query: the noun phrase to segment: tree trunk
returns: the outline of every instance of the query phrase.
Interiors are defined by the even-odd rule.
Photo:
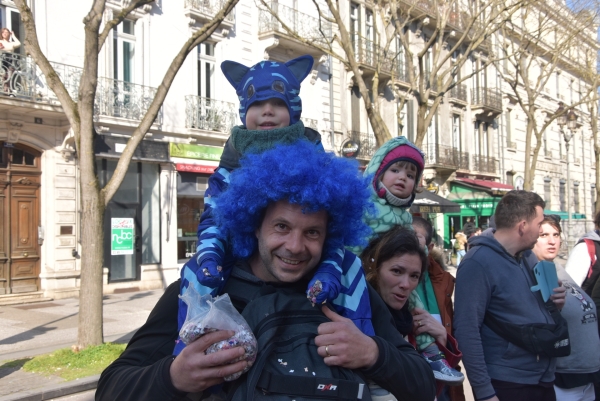
[[[80,171],[81,214],[81,243],[82,247],[81,264],[80,297],[78,332],[78,347],[82,349],[90,346],[103,344],[103,269],[104,263],[103,254],[105,236],[103,224],[105,207],[104,191],[101,190],[95,167],[94,141],[95,137],[93,122],[93,109],[94,93],[85,93],[79,103],[80,113],[82,119],[80,141],[78,146]]]
[[[78,337],[78,348],[82,349],[89,346],[103,344],[103,307],[102,303],[103,293],[103,244],[104,238],[103,225],[105,207],[98,190],[94,190],[93,185],[81,184],[82,202],[81,236],[82,240],[81,271],[79,306]]]
[[[526,129],[526,144],[524,158],[524,164],[525,168],[524,175],[524,190],[531,191],[533,187],[533,182],[535,169],[535,165],[532,165],[531,158],[531,147],[533,127],[533,122],[531,118],[528,118]]]

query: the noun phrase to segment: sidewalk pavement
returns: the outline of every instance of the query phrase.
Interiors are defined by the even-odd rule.
[[[79,301],[76,297],[45,302],[5,306],[0,306],[0,401],[30,401],[47,400],[66,395],[95,388],[99,375],[68,382],[57,376],[46,377],[20,370],[27,358],[70,346],[76,344]],[[143,323],[162,294],[163,290],[126,292],[104,296],[104,342],[126,343]]]

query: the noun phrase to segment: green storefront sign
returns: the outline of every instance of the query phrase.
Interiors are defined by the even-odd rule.
[[[460,213],[446,214],[444,220],[444,244],[445,248],[451,248],[450,240],[454,237],[455,232],[461,228],[466,218],[473,218],[475,225],[484,225],[495,212],[496,207],[502,196],[494,196],[484,190],[478,190],[465,186],[459,184],[461,183],[453,183],[447,198],[460,205]]]
[[[111,255],[130,255],[134,253],[134,240],[135,236],[134,229],[134,218],[111,218]]]
[[[219,161],[223,151],[223,148],[190,144],[170,143],[169,148],[170,156],[175,157],[204,160]]]

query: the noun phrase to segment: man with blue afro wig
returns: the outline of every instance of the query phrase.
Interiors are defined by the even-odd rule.
[[[370,207],[368,182],[359,176],[357,163],[319,150],[308,139],[290,144],[280,144],[262,153],[249,153],[240,160],[241,166],[230,174],[228,188],[215,199],[214,216],[226,243],[224,269],[228,274],[225,286],[214,295],[228,295],[234,308],[240,312],[255,335],[258,346],[252,347],[245,328],[235,329],[227,322],[234,319],[224,310],[191,316],[188,333],[201,334],[174,356],[173,343],[179,331],[177,318],[180,281],[171,284],[152,311],[147,321],[137,332],[122,355],[102,373],[96,395],[97,400],[124,400],[229,399],[236,400],[261,399],[289,399],[370,400],[378,389],[373,383],[388,391],[401,401],[430,401],[435,397],[433,372],[427,363],[399,333],[387,306],[375,290],[366,283],[361,262],[351,253],[343,256],[339,271],[330,274],[341,276],[342,288],[331,309],[326,305],[312,306],[305,298],[306,285],[327,266],[327,259],[343,245],[360,245],[371,229],[361,218]],[[193,291],[198,283],[190,282],[188,289]],[[351,320],[354,313],[365,318]],[[373,334],[365,333],[368,323]],[[224,383],[232,375],[233,381]]]
[[[225,77],[235,89],[240,101],[239,115],[243,124],[232,128],[231,134],[224,147],[219,166],[209,179],[204,201],[204,209],[198,227],[197,253],[181,268],[181,296],[191,284],[202,294],[210,293],[215,295],[223,288],[230,273],[227,266],[226,250],[230,249],[227,236],[222,235],[221,228],[214,218],[215,210],[219,207],[216,201],[228,188],[231,174],[240,167],[240,159],[249,154],[259,154],[281,144],[312,143],[313,150],[324,151],[318,132],[304,126],[301,120],[302,104],[300,97],[300,84],[312,70],[313,58],[307,54],[285,62],[262,61],[250,67],[229,60],[222,63],[221,68]],[[331,239],[328,243],[338,245],[335,251],[328,247],[323,263],[308,286],[307,295],[313,304],[329,302],[339,306],[339,312],[350,318],[367,334],[373,334],[369,316],[361,315],[362,311],[351,305],[347,308],[341,304],[355,302],[345,296],[342,289],[354,294],[356,284],[348,278],[343,266],[350,267],[356,258],[345,251],[344,242]],[[187,304],[180,300],[179,323],[181,327],[185,321]],[[177,355],[184,346],[180,341],[174,351]],[[353,279],[357,276],[352,269],[349,276]]]
[[[244,170],[237,170],[231,176],[228,190],[222,193],[216,200],[215,218],[223,236],[230,240],[233,257],[248,258],[257,248],[256,230],[268,205],[286,199],[289,203],[302,206],[304,212],[309,213],[325,210],[328,216],[327,231],[323,252],[325,256],[337,251],[344,246],[364,244],[371,231],[362,218],[362,214],[372,208],[372,203],[368,201],[369,196],[368,181],[359,177],[357,163],[337,157],[332,153],[317,151],[309,141],[302,141],[290,146],[279,146],[273,151],[245,156]]]
[[[374,335],[369,300],[365,277],[359,259],[344,247],[364,245],[372,230],[362,220],[363,213],[373,212],[372,203],[364,200],[369,194],[367,181],[359,177],[357,164],[315,147],[311,141],[304,139],[288,145],[281,144],[262,153],[250,152],[244,158],[243,171],[235,170],[227,176],[227,189],[210,200],[215,227],[214,239],[219,241],[223,256],[223,278],[218,285],[206,285],[201,281],[196,280],[198,267],[193,256],[182,269],[181,294],[192,284],[198,293],[217,295],[225,286],[233,265],[233,258],[249,258],[257,248],[256,230],[265,210],[270,203],[285,200],[292,204],[301,206],[306,213],[326,210],[328,218],[327,231],[320,263],[308,284],[307,296],[313,304],[328,302],[326,297],[335,294],[330,300],[337,312],[344,317],[351,319],[362,332],[368,335]],[[179,328],[184,325],[187,313],[187,305],[180,300],[178,315]],[[174,350],[176,356],[186,345],[178,340]]]

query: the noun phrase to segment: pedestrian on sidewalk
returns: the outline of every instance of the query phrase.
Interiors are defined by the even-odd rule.
[[[537,353],[515,344],[516,339],[507,340],[508,334],[497,327],[521,326],[539,323],[554,324],[554,317],[565,304],[565,287],[553,288],[552,302],[545,303],[539,291],[533,292],[529,289],[536,283],[531,270],[538,261],[531,251],[538,239],[545,203],[540,196],[532,192],[514,190],[505,194],[498,204],[495,213],[496,228],[472,239],[471,248],[458,268],[456,281],[454,331],[463,353],[463,361],[476,399],[498,401],[556,401],[553,385],[556,357],[548,356],[568,351],[568,341],[564,343],[564,337],[560,337],[559,347],[546,351],[550,354]]]
[[[555,263],[558,278],[566,289],[566,301],[561,313],[568,323],[571,354],[565,357],[557,358],[554,386],[557,400],[564,401],[592,401],[596,400],[594,384],[600,382],[600,341],[597,323],[597,309],[591,298],[570,276],[556,260],[561,244],[561,234],[560,217],[556,215],[546,215],[541,225],[539,238],[533,249],[537,259]]]

